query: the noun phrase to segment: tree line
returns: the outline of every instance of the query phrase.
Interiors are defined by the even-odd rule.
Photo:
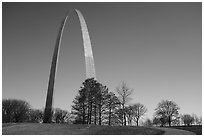
[[[183,125],[185,126],[198,125],[202,125],[202,117],[199,117],[195,114],[179,114],[176,116],[172,116],[175,117],[171,119],[171,123],[169,122],[169,118],[167,116],[163,116],[159,118],[160,117],[154,117],[153,120],[147,119],[144,123],[144,125],[148,125],[149,126],[153,125],[158,126],[179,126]]]
[[[84,81],[77,94],[73,101],[71,112],[57,108],[53,109],[52,116],[52,123],[61,123],[84,124],[107,125],[121,125],[119,126],[134,125],[139,126],[140,121],[143,116],[147,113],[147,109],[144,104],[138,103],[134,103],[128,106],[129,100],[130,102],[133,90],[129,88],[124,82],[116,88],[116,94],[110,91],[107,87],[103,85],[93,78],[89,78]],[[193,124],[200,125],[202,124],[202,117],[198,118],[195,114],[193,115],[185,114],[183,115],[179,114],[179,106],[173,101],[167,100],[163,100],[156,106],[154,116],[152,120],[148,119],[141,123],[144,126],[150,126],[154,125],[159,126],[185,125],[189,126]],[[26,101],[13,99],[2,99],[2,123],[17,122],[33,122],[42,123],[43,117],[43,110],[33,109]]]
[[[132,121],[135,121],[139,126],[139,120],[147,111],[146,107],[142,104],[140,103],[136,103],[132,105],[127,105],[128,102],[133,91],[133,90],[129,89],[125,83],[123,82],[121,86],[117,87],[116,91],[117,91],[118,96],[117,96],[112,92],[110,92],[108,88],[95,80],[93,79],[95,78],[89,78],[91,79],[87,79],[83,82],[82,86],[78,92],[78,94],[75,98],[73,102],[72,108],[72,112],[74,119],[74,123],[81,124],[112,125],[122,125],[120,126],[132,125]]]
[[[31,108],[30,104],[27,102],[23,100],[11,99],[3,99],[2,102],[2,122],[5,123],[12,123],[25,122],[38,123],[42,123],[43,121],[43,110]],[[71,114],[67,111],[58,108],[54,108],[52,114],[53,112],[52,121],[55,123],[70,123],[70,116]]]
[[[113,125],[119,125],[123,126],[136,124],[137,127],[139,124],[139,120],[147,113],[147,109],[144,104],[139,103],[135,103],[129,106],[128,103],[131,98],[131,94],[133,93],[133,90],[129,88],[124,82],[118,87],[116,89],[117,96],[112,92],[110,92],[108,88],[104,86],[92,78],[84,81],[81,88],[80,87],[79,93],[75,98],[73,102],[72,108],[73,120],[74,123],[83,124],[95,124],[102,125],[100,124]],[[193,115],[185,114],[183,115],[179,114],[180,107],[173,101],[169,100],[164,100],[160,101],[155,109],[154,117],[152,120],[148,119],[142,125],[170,126],[175,125],[188,125],[188,126],[193,124],[198,125],[202,124],[202,117],[198,118],[195,114]]]

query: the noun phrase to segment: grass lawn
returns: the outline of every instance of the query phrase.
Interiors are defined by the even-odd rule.
[[[94,126],[90,128],[85,134],[90,135],[156,135],[163,134],[164,132],[164,131],[156,129],[149,128],[145,127],[126,126],[125,127],[119,126]]]
[[[85,125],[78,125],[58,124],[49,124],[29,123],[20,123],[16,124],[15,123],[11,124],[2,124],[2,134],[4,135],[8,134],[9,135],[153,135],[162,134],[165,132],[160,130],[144,127],[138,127],[128,126],[124,127],[118,126],[109,126]]]
[[[191,126],[174,126],[170,127],[173,128],[185,130],[193,132],[197,135],[202,135],[202,125],[193,125]]]

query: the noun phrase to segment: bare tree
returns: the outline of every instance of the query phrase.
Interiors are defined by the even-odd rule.
[[[126,126],[126,119],[125,106],[130,99],[130,96],[133,92],[133,90],[127,87],[126,83],[122,82],[121,86],[117,87],[116,90],[119,96],[119,98],[121,102],[123,114],[123,120],[122,125]]]
[[[133,105],[132,104],[133,113],[133,117],[136,122],[137,126],[139,125],[139,121],[140,119],[147,111],[146,107],[142,104],[141,103],[137,103]]]
[[[192,114],[192,116],[194,119],[194,120],[193,124],[196,125],[201,125],[202,121],[202,117],[199,118],[196,114]]]
[[[11,122],[24,122],[28,120],[29,116],[30,105],[26,101],[13,99],[5,99],[3,100],[2,101],[2,120],[4,123]]]
[[[162,120],[165,120],[164,123],[166,122],[170,125],[168,126],[171,126],[172,121],[176,119],[178,116],[179,115],[178,110],[180,109],[176,103],[172,101],[166,100],[162,100],[158,105],[156,109],[155,108],[156,114],[156,116]]]

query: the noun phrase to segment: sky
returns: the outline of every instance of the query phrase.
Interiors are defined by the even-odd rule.
[[[81,11],[86,21],[91,39],[96,71],[96,76],[98,81],[109,88],[109,91],[116,93],[116,89],[124,80],[129,88],[134,89],[129,105],[139,102],[145,105],[148,109],[146,117],[152,118],[158,103],[162,100],[171,100],[177,103],[180,108],[179,114],[193,114],[202,115],[202,62],[202,6],[201,2],[191,3],[147,3],[140,3],[136,2],[128,3],[93,3],[89,2],[85,3],[80,2],[74,3],[69,2],[65,3],[4,3],[2,5],[2,98],[20,99],[25,100],[34,108],[39,109],[44,109],[47,91],[49,74],[52,56],[59,28],[62,20],[68,11],[75,8]],[[79,21],[75,12],[68,19],[63,35],[59,57],[55,86],[53,107],[60,108],[71,111],[72,102],[86,77],[84,53],[83,44]]]

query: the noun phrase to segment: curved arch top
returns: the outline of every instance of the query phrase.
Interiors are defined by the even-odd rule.
[[[84,18],[82,14],[79,10],[75,9],[74,10],[77,14],[79,18],[81,29],[83,41],[84,47],[85,62],[86,64],[86,77],[88,78],[92,78],[93,76],[96,80],[95,68],[93,55],[91,42],[87,26]]]
[[[58,35],[57,37],[53,55],[49,78],[47,94],[46,102],[43,120],[44,123],[49,123],[51,122],[52,112],[53,92],[54,90],[54,84],[56,71],[57,67],[58,57],[60,49],[61,41],[65,25],[69,16],[72,12],[71,10],[71,12],[66,15],[64,19],[63,19],[59,29]],[[76,12],[80,22],[81,29],[83,41],[84,50],[86,69],[86,78],[92,78],[92,77],[96,79],[95,71],[95,67],[94,62],[92,49],[91,42],[87,26],[84,18],[82,14],[79,10],[75,9],[73,11]]]

